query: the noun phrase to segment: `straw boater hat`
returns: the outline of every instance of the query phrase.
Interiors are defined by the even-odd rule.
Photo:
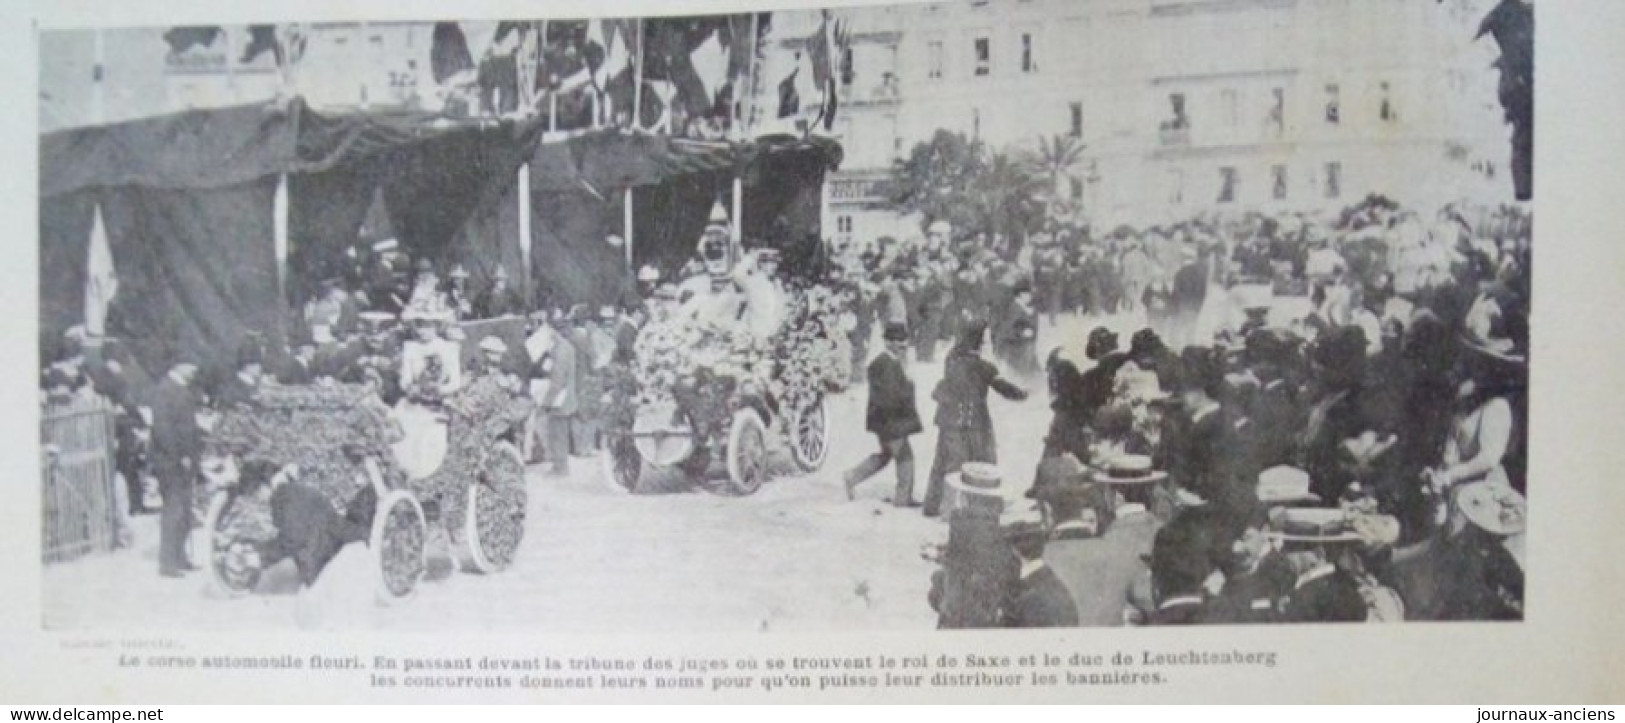
[[[1525,532],[1527,504],[1524,496],[1509,487],[1484,481],[1462,485],[1455,491],[1455,504],[1472,524],[1490,533],[1507,536]]]
[[[599,320],[615,320],[618,315],[614,306],[610,305],[604,305],[599,308],[598,316]]]
[[[637,278],[639,281],[650,282],[655,282],[659,280],[660,274],[658,270],[652,265],[645,265],[638,271]]]
[[[401,320],[405,322],[430,322],[447,323],[455,321],[455,313],[442,301],[438,295],[424,295],[412,301],[403,311],[400,316]]]
[[[499,337],[493,335],[485,337],[480,341],[479,346],[481,351],[501,354],[505,354],[508,350],[506,343]]]
[[[950,474],[945,478],[949,487],[963,494],[1008,501],[1019,498],[1019,494],[1015,494],[1009,486],[1005,485],[999,470],[994,464],[974,463],[964,463],[959,472]]]
[[[999,523],[1002,537],[1008,541],[1013,542],[1020,540],[1042,539],[1048,537],[1048,530],[1044,524],[1042,512],[1030,503],[1015,503],[1001,513]]]
[[[927,233],[933,233],[952,234],[952,224],[946,220],[940,219],[931,223],[927,229]]]
[[[1168,473],[1152,469],[1152,461],[1149,456],[1139,455],[1121,455],[1107,461],[1101,470],[1094,474],[1093,479],[1097,484],[1116,486],[1117,485],[1133,485],[1157,483],[1167,479]]]
[[[1340,509],[1316,508],[1283,508],[1271,511],[1270,516],[1271,530],[1268,535],[1285,543],[1320,544],[1353,543],[1361,542],[1365,539],[1354,528],[1350,514]]]
[[[470,277],[470,274],[461,263],[455,265],[448,275],[450,279],[466,279]]]
[[[1256,492],[1258,503],[1262,506],[1280,506],[1311,505],[1320,503],[1320,497],[1310,491],[1311,478],[1306,471],[1286,465],[1280,465],[1263,471],[1259,474]]]
[[[1036,484],[1026,495],[1042,502],[1050,502],[1061,499],[1081,499],[1090,504],[1097,503],[1102,489],[1092,481],[1090,469],[1079,462],[1072,454],[1068,453],[1044,460],[1038,466]]]

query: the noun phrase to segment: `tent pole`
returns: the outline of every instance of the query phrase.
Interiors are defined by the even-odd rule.
[[[284,307],[289,308],[289,299],[287,286],[288,268],[287,264],[290,251],[289,236],[289,194],[287,174],[279,174],[274,194],[273,205],[273,232],[279,297]]]
[[[732,195],[732,202],[731,245],[733,249],[733,260],[736,264],[743,258],[742,237],[743,205],[742,207],[743,191],[742,174],[736,174],[733,180]]]
[[[532,237],[531,232],[531,201],[529,177],[529,164],[525,163],[518,168],[517,189],[519,240],[522,264],[519,276],[521,291],[527,308],[530,302]]]
[[[634,253],[633,249],[634,239],[633,192],[633,187],[629,186],[624,190],[623,203],[623,225],[626,265],[629,270],[633,270],[634,262]]]

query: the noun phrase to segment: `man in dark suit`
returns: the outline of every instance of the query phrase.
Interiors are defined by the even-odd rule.
[[[1207,293],[1208,264],[1200,258],[1188,257],[1188,260],[1174,275],[1169,293],[1170,315],[1175,331],[1173,335],[1176,343],[1199,343],[1200,340],[1190,339]]]
[[[869,397],[866,418],[866,429],[877,436],[881,449],[844,475],[844,487],[849,500],[853,498],[855,488],[889,464],[896,465],[897,483],[892,503],[899,507],[919,506],[913,499],[914,473],[914,456],[908,437],[924,430],[917,410],[914,385],[901,361],[910,341],[908,329],[902,323],[892,322],[887,324],[883,334],[885,348],[868,366]]]
[[[482,292],[473,304],[475,318],[488,319],[524,313],[524,306],[520,292],[509,285],[509,279],[505,267],[498,266],[493,274],[491,286]]]
[[[1150,563],[1152,587],[1157,606],[1146,621],[1150,625],[1190,625],[1202,622],[1206,608],[1203,584],[1214,568],[1209,553],[1210,543],[1199,526],[1179,525],[1176,521],[1158,531],[1154,539]]]
[[[1254,504],[1250,492],[1237,474],[1237,427],[1234,415],[1217,401],[1224,383],[1222,363],[1210,348],[1188,347],[1175,373],[1167,375],[1180,401],[1183,414],[1172,427],[1175,432],[1172,439],[1163,440],[1172,482],[1210,503],[1216,516],[1215,521],[1226,526],[1220,533],[1228,538],[1239,532]]]
[[[164,577],[179,577],[185,572],[195,569],[186,558],[185,542],[192,525],[192,492],[202,450],[202,432],[196,420],[197,404],[191,385],[197,373],[197,364],[183,360],[174,364],[153,393],[153,428],[151,434],[151,456],[163,499],[160,521],[159,571]]]
[[[1291,590],[1281,604],[1280,620],[1284,622],[1364,622],[1368,616],[1368,609],[1357,580],[1349,572],[1334,564],[1333,560],[1350,546],[1360,544],[1361,538],[1343,525],[1329,526],[1321,518],[1301,516],[1296,509],[1284,509],[1272,514],[1273,534],[1279,539],[1286,564],[1296,577]]]
[[[263,371],[263,356],[257,343],[249,342],[240,347],[237,356],[235,374],[222,383],[215,397],[215,406],[218,411],[224,412],[251,404],[257,398],[260,381]]]
[[[1116,496],[1115,517],[1099,538],[1078,540],[1070,543],[1054,542],[1047,558],[1057,574],[1075,597],[1080,625],[1087,627],[1109,627],[1125,625],[1128,610],[1143,612],[1152,608],[1152,602],[1138,584],[1147,572],[1145,557],[1151,552],[1153,540],[1161,522],[1147,510],[1153,485],[1148,482],[1110,483],[1102,493]],[[1052,512],[1058,521],[1057,530],[1064,526],[1060,509],[1052,502]]]
[[[316,345],[308,340],[300,342],[288,357],[286,363],[278,375],[278,380],[281,384],[289,386],[303,385],[312,383],[315,378],[314,369],[315,365]]]
[[[1076,627],[1079,622],[1076,606],[1071,594],[1054,571],[1045,562],[1044,554],[1048,533],[1042,525],[1035,521],[1022,521],[1006,527],[1004,533],[1020,562],[1019,576],[1002,610],[1001,626],[1012,628]]]

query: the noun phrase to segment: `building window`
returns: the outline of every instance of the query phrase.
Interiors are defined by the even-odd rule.
[[[986,36],[979,36],[974,39],[974,76],[988,76],[991,72],[991,51],[990,38]]]
[[[1391,95],[1391,87],[1389,82],[1384,81],[1379,84],[1380,97],[1379,118],[1385,122],[1391,122],[1395,120],[1395,115]]]
[[[1272,196],[1274,200],[1286,200],[1288,196],[1288,190],[1287,167],[1284,165],[1274,165],[1272,168],[1272,181],[1273,185]]]
[[[972,136],[973,140],[981,138],[981,114],[979,108],[973,108],[972,129]]]
[[[854,78],[854,55],[852,47],[845,47],[842,52],[839,71],[840,78],[842,86],[848,86],[852,85]]]
[[[1171,93],[1169,97],[1170,107],[1173,117],[1165,123],[1169,129],[1180,130],[1188,128],[1190,124],[1187,112],[1186,97],[1183,93]]]
[[[1069,193],[1070,199],[1074,202],[1081,202],[1084,195],[1084,184],[1082,180],[1076,177],[1069,177]]]
[[[1034,73],[1038,69],[1036,61],[1034,45],[1035,41],[1033,33],[1022,33],[1021,38],[1021,69],[1023,73]]]
[[[1176,169],[1170,169],[1167,174],[1168,202],[1172,205],[1179,205],[1183,203],[1184,199],[1184,174],[1182,170]]]
[[[1216,203],[1232,203],[1236,201],[1238,191],[1239,181],[1237,170],[1233,167],[1221,167],[1219,171],[1220,177],[1220,187]]]
[[[928,57],[928,79],[942,79],[944,75],[944,43],[938,39],[927,43]]]
[[[1070,105],[1070,116],[1069,131],[1071,136],[1075,138],[1081,138],[1083,134],[1083,104],[1080,102],[1072,102]]]
[[[1277,137],[1284,135],[1285,100],[1285,88],[1276,87],[1271,89],[1272,100],[1267,120],[1268,129]]]
[[[1325,164],[1324,173],[1324,187],[1325,197],[1329,199],[1340,198],[1342,189],[1342,166],[1340,162],[1330,162]]]
[[[853,221],[851,216],[847,215],[842,215],[837,217],[837,232],[843,234],[851,234],[853,231]]]
[[[1222,90],[1220,97],[1221,110],[1226,128],[1235,128],[1240,124],[1239,110],[1239,97],[1237,91],[1232,89]]]
[[[1329,124],[1335,125],[1340,123],[1340,87],[1336,84],[1326,84],[1325,89],[1326,100],[1325,103],[1325,121]]]

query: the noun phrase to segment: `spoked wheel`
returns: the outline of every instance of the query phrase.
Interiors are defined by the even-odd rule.
[[[812,472],[820,469],[828,457],[830,424],[826,399],[820,395],[813,403],[799,406],[792,410],[787,429],[789,445],[795,462],[803,472]]]
[[[469,485],[457,552],[462,568],[466,571],[488,574],[502,571],[512,562],[523,538],[527,497],[523,479],[524,466],[518,450],[507,442],[499,442],[492,450],[480,479]]]
[[[369,540],[369,548],[375,556],[376,584],[376,596],[379,602],[386,605],[406,600],[412,596],[426,571],[427,528],[425,514],[419,502],[404,489],[387,492],[379,501]]]
[[[204,530],[208,545],[204,564],[209,573],[211,584],[217,591],[232,597],[246,595],[257,586],[264,568],[258,540],[242,536],[237,519],[243,514],[246,501],[231,491],[219,491],[212,497],[205,519]]]
[[[644,459],[634,439],[629,435],[617,435],[610,436],[605,452],[601,457],[603,468],[603,477],[616,492],[636,492],[643,473]]]
[[[730,491],[739,495],[749,495],[760,489],[767,472],[766,429],[758,413],[754,409],[746,408],[735,412],[731,423],[726,452],[726,462]]]

